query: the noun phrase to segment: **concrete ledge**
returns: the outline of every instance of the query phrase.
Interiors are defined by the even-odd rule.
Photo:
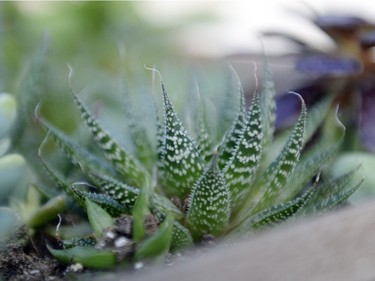
[[[242,242],[235,247],[214,249],[205,255],[170,268],[137,274],[128,280],[142,280],[165,281],[170,280],[183,281],[198,280],[211,281],[264,280],[268,281],[297,280],[318,280],[325,281],[335,280],[346,281],[375,280],[375,202],[369,202],[359,206],[342,209],[314,219],[300,221],[291,225],[278,227]]]

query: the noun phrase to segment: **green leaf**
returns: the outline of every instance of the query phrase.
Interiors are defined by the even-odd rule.
[[[335,178],[336,178],[360,166],[360,170],[354,175],[352,182],[360,182],[363,178],[363,183],[361,184],[361,188],[350,198],[350,202],[356,204],[364,201],[368,199],[373,198],[375,191],[374,187],[375,177],[374,168],[375,170],[375,154],[364,151],[363,152],[355,151],[349,151],[341,154],[336,158],[330,167],[330,174]]]
[[[188,248],[192,246],[193,244],[193,240],[189,230],[179,223],[180,222],[175,221],[174,223],[172,236],[171,247],[172,250],[176,250]]]
[[[268,146],[272,141],[275,128],[276,110],[275,95],[276,93],[274,84],[271,73],[270,67],[267,59],[264,54],[264,61],[263,66],[264,70],[261,84],[260,97],[260,106],[262,114],[263,126],[263,153],[265,153]]]
[[[206,162],[208,162],[212,156],[212,143],[207,127],[206,123],[206,119],[204,117],[203,108],[200,109],[198,113],[198,137],[197,137],[199,153],[205,161]]]
[[[97,193],[82,191],[76,188],[77,183],[76,183],[71,186],[73,191],[80,199],[83,203],[87,205],[85,202],[87,198],[88,199],[94,203],[98,205],[111,215],[115,217],[118,216],[126,211],[126,209],[118,202],[110,196],[106,194]]]
[[[122,205],[125,209],[127,213],[131,213],[135,202],[138,195],[140,191],[138,189],[122,183],[117,180],[107,176],[101,175],[90,175],[91,178],[99,188],[101,190],[107,194],[112,197]],[[151,209],[154,214],[160,219],[164,219],[166,213],[172,213],[176,218],[180,218],[182,216],[181,211],[177,209],[175,205],[166,198],[157,194],[154,194],[151,199]]]
[[[60,250],[54,249],[47,245],[48,251],[58,260],[63,263],[80,263],[87,268],[100,269],[112,268],[116,265],[116,261],[115,254],[109,251],[98,250],[92,247],[82,246],[78,246],[70,249],[66,249]]]
[[[156,194],[154,194],[151,199],[151,210],[154,215],[161,221],[165,219],[166,215],[170,213],[172,215],[173,215],[175,219],[179,219],[183,218],[183,213],[167,198],[163,196]]]
[[[136,251],[135,255],[135,259],[137,260],[159,256],[163,255],[167,253],[170,247],[172,239],[173,225],[174,227],[173,221],[174,221],[173,217],[170,215],[159,225],[159,229],[150,237],[140,244]]]
[[[94,139],[99,146],[104,152],[106,158],[110,160],[116,168],[119,173],[124,176],[124,181],[129,184],[140,188],[149,182],[150,176],[146,170],[142,167],[134,157],[123,149],[103,128],[90,112],[83,104],[76,95],[72,93],[74,100],[81,112],[82,116],[86,122],[93,135]]]
[[[147,134],[147,128],[146,128],[140,124],[139,120],[144,112],[140,113],[138,108],[132,99],[131,94],[129,87],[127,87],[125,79],[122,79],[122,88],[123,96],[125,101],[125,105],[124,109],[127,120],[128,130],[133,144],[134,144],[138,158],[146,167],[151,168],[154,162],[155,158],[153,147]],[[146,100],[150,100],[150,97],[145,94],[148,91],[141,91],[140,94],[143,95],[140,99]]]
[[[95,174],[90,175],[91,180],[93,180],[100,190],[104,192],[108,195],[112,197],[122,205],[125,209],[127,213],[130,213],[134,205],[136,199],[139,193],[139,189],[133,187],[123,183],[111,177],[103,175]]]
[[[327,117],[327,113],[328,114],[335,96],[334,94],[331,94],[327,95],[320,101],[309,109],[309,110],[306,123],[305,139],[305,143],[315,134],[320,126],[324,121]]]
[[[252,105],[246,117],[246,121],[244,129],[238,140],[232,156],[226,167],[225,167],[223,172],[231,194],[231,198],[232,212],[235,212],[247,196],[250,190],[250,186],[254,179],[255,174],[259,166],[260,160],[262,153],[262,128],[261,113],[259,107],[259,98],[257,93],[255,93],[253,99]]]
[[[140,192],[135,202],[132,213],[133,215],[133,240],[138,241],[142,240],[144,238],[145,234],[144,217],[145,219],[146,215],[150,214],[149,204],[151,192],[150,188],[146,187],[145,186]]]
[[[286,220],[290,218],[295,214],[302,208],[303,208],[310,199],[315,192],[314,188],[310,188],[305,194],[285,203],[281,203],[273,206],[258,213],[246,219],[235,229],[238,233],[243,234],[249,234],[250,231],[266,226],[269,226]]]
[[[62,245],[63,249],[70,249],[78,246],[83,247],[91,246],[91,247],[95,246],[96,242],[96,239],[93,237],[86,237],[82,238],[74,238],[62,241]]]
[[[101,237],[105,229],[109,228],[113,226],[113,220],[111,216],[101,207],[86,197],[85,200],[86,208],[89,221],[94,231],[96,237]]]
[[[321,135],[319,139],[306,150],[302,155],[298,165],[296,167],[291,177],[288,181],[288,184],[279,198],[279,202],[292,199],[301,191],[301,188],[305,187],[311,180],[311,179],[321,171],[323,166],[339,151],[345,135],[345,127],[340,121],[337,116],[337,112],[331,112],[327,119],[332,136],[327,139],[326,134]]]
[[[196,145],[186,131],[173,108],[163,84],[162,84],[165,118],[164,134],[165,138],[164,142],[163,162],[160,168],[161,178],[161,182],[164,189],[169,195],[175,195],[182,197],[188,195],[192,187],[203,171],[204,167],[204,162],[200,155]]]
[[[189,205],[186,218],[188,226],[192,233],[193,237],[199,238],[204,234],[218,235],[223,231],[229,220],[230,216],[230,192],[222,173],[217,166],[217,157],[215,155],[207,171],[202,176],[195,185],[189,199]]]
[[[220,147],[220,152],[218,159],[218,164],[219,168],[223,170],[227,165],[231,158],[234,150],[240,138],[245,126],[246,118],[245,101],[244,92],[241,85],[239,83],[240,102],[240,106],[236,118],[233,122],[232,127],[226,135],[224,142]]]
[[[244,205],[240,211],[237,219],[241,220],[246,214],[250,212],[253,214],[271,206],[274,204],[280,193],[298,162],[303,143],[303,139],[307,113],[305,104],[302,98],[298,95],[302,102],[302,106],[300,116],[294,128],[292,133],[279,156],[277,158],[267,169],[262,175],[260,179],[256,181],[252,188]]]
[[[41,156],[39,156],[40,162],[45,171],[52,181],[60,188],[72,199],[78,204],[82,204],[82,202],[78,196],[71,190],[70,186],[62,176],[58,174],[58,172],[54,170],[51,166],[47,164]]]
[[[48,131],[46,139],[51,136],[58,146],[64,153],[70,161],[74,164],[78,164],[83,172],[96,171],[97,173],[101,173],[110,175],[114,175],[115,171],[111,167],[94,155],[75,142],[65,134],[61,131],[42,118],[38,118],[40,124],[44,126]],[[41,151],[42,144],[39,150]]]
[[[322,184],[318,185],[317,191],[306,206],[301,214],[316,214],[325,212],[343,203],[359,188],[362,183],[362,181],[352,186],[349,185],[352,181],[356,172],[358,171],[359,166],[358,168],[347,173],[339,177]]]
[[[30,145],[30,140],[24,135],[35,129],[32,125],[32,123],[34,110],[37,104],[41,99],[47,81],[46,76],[47,64],[48,48],[49,42],[48,37],[44,35],[27,68],[22,78],[19,86],[17,99],[18,103],[17,114],[17,120],[12,131],[12,144],[24,150],[24,154],[28,152],[24,149]],[[27,141],[27,146],[25,145]],[[32,128],[32,130],[28,129]]]
[[[30,218],[28,222],[28,224],[31,228],[35,228],[43,225],[46,224],[52,220],[56,218],[59,213],[63,212],[66,206],[66,200],[65,196],[61,195],[51,199],[41,206]]]

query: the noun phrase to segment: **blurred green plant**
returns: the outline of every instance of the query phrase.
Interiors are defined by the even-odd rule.
[[[0,174],[0,204],[7,204],[9,196],[15,196],[19,191],[21,183],[25,181],[26,167],[26,163],[24,159],[20,154],[14,153],[7,153],[10,148],[11,143],[9,135],[16,118],[16,107],[17,107],[15,98],[10,93],[0,93]],[[14,212],[10,209],[4,207],[0,209],[0,219],[1,223],[0,240],[0,247],[2,247],[11,237],[13,233],[21,223]]]
[[[254,94],[251,106],[247,108],[242,88],[238,81],[237,107],[225,107],[228,112],[221,112],[218,124],[228,116],[235,116],[231,126],[218,144],[209,133],[205,105],[193,110],[195,140],[183,125],[170,100],[163,83],[161,83],[163,111],[161,115],[157,106],[148,110],[154,110],[156,134],[152,139],[135,117],[134,112],[128,111],[127,118],[130,125],[129,133],[134,145],[134,154],[123,148],[104,128],[92,112],[72,90],[72,97],[102,154],[86,149],[38,114],[38,120],[49,133],[39,149],[40,160],[48,175],[76,206],[80,206],[85,210],[93,233],[71,240],[61,239],[60,249],[48,247],[52,255],[62,262],[78,262],[87,267],[105,268],[147,260],[153,257],[163,260],[167,253],[202,243],[208,239],[249,235],[254,231],[292,218],[299,214],[320,213],[341,205],[359,186],[361,182],[351,183],[354,171],[337,178],[323,181],[313,180],[321,171],[326,162],[330,160],[338,149],[344,136],[345,129],[334,113],[324,119],[332,102],[330,97],[311,109],[308,116],[303,99],[296,93],[295,98],[300,100],[302,107],[298,121],[280,150],[276,153],[279,146],[274,144],[284,140],[272,142],[275,122],[274,88],[269,71],[266,66],[260,93]],[[43,152],[48,139],[52,139],[76,168],[72,174],[77,181],[58,172],[46,161]],[[321,124],[327,126],[327,134],[323,134],[315,143],[304,147]],[[127,107],[135,107],[126,97]]]
[[[371,171],[375,157],[375,126],[373,121],[375,117],[373,108],[375,100],[375,86],[374,79],[375,71],[374,62],[372,54],[375,46],[375,26],[373,22],[368,22],[359,17],[345,14],[330,14],[320,15],[315,13],[309,20],[331,38],[335,48],[327,52],[323,52],[305,44],[300,40],[287,34],[273,33],[266,33],[270,35],[276,35],[291,39],[302,47],[294,69],[316,78],[310,83],[298,90],[310,106],[329,95],[335,95],[335,100],[332,104],[332,112],[339,104],[343,122],[348,130],[341,151],[344,155],[339,155],[332,166],[332,175],[341,175],[347,172],[354,165],[362,165],[361,172],[365,178],[363,187],[354,198],[357,202],[375,195],[375,183],[372,179]],[[286,120],[291,120],[298,115],[298,105],[292,102],[287,95],[281,95],[277,100],[279,112],[282,117],[277,121],[281,128]]]

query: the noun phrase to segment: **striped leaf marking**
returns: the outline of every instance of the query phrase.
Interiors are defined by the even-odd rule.
[[[140,190],[131,186],[125,184],[113,178],[107,176],[101,175],[90,175],[91,180],[105,193],[112,197],[126,208],[126,213],[131,213],[136,200],[140,191]],[[167,198],[154,193],[151,199],[151,204],[150,208],[152,212],[159,220],[164,220],[166,213],[171,213],[177,218],[181,218],[181,211],[171,202]]]
[[[314,175],[318,174],[324,164],[328,162],[339,150],[344,139],[345,133],[345,127],[337,117],[337,110],[328,115],[325,126],[328,127],[332,136],[328,137],[326,133],[323,133],[317,141],[306,150],[304,152],[290,179],[288,181],[288,185],[282,194],[280,194],[279,201],[289,200],[295,197],[300,191],[301,187],[305,186],[311,179]],[[316,111],[321,111],[320,109],[315,109],[314,116],[318,115]],[[326,116],[325,109],[320,113]],[[306,131],[309,123],[307,118],[306,127]],[[310,121],[310,126],[314,123],[316,121]],[[323,104],[327,104],[326,100]],[[323,105],[318,105],[319,108]],[[306,134],[305,136],[305,142],[306,140]]]
[[[126,211],[124,207],[118,202],[110,196],[106,194],[89,192],[84,191],[77,189],[73,183],[72,188],[73,192],[82,200],[83,204],[87,198],[89,201],[93,202],[98,205],[102,208],[112,216],[114,217],[118,216]]]
[[[253,99],[252,105],[247,115],[245,126],[241,136],[240,136],[233,154],[229,162],[223,172],[231,194],[232,212],[235,212],[237,209],[243,202],[250,190],[250,186],[254,179],[255,174],[259,166],[262,152],[262,127],[261,114],[259,106],[259,97],[257,93],[255,93]]]
[[[160,169],[161,175],[161,181],[166,192],[170,195],[176,195],[180,197],[186,196],[190,193],[191,189],[196,181],[202,173],[204,168],[204,161],[200,155],[196,145],[182,125],[170,101],[163,84],[162,85],[165,117],[164,134],[165,138],[164,143],[163,161]]]
[[[141,187],[148,182],[150,177],[148,173],[138,162],[132,155],[127,152],[114,140],[112,138],[107,131],[106,132],[85,106],[73,92],[74,100],[81,112],[81,114],[93,135],[94,139],[99,146],[104,152],[105,156],[112,162],[114,166],[120,174],[124,176],[124,181],[129,184],[133,185],[137,187]]]
[[[121,204],[125,209],[127,213],[130,213],[133,208],[136,199],[139,193],[139,189],[132,187],[108,176],[102,175],[93,175],[94,174],[90,175],[91,180],[98,186],[98,188]]]
[[[220,148],[220,152],[218,160],[218,164],[220,169],[224,169],[227,164],[232,156],[233,152],[245,126],[246,113],[245,106],[245,101],[244,92],[241,85],[239,85],[240,90],[240,107],[237,114],[236,118],[233,123],[232,127],[225,137],[224,144]]]
[[[276,159],[267,169],[262,175],[261,177],[254,185],[248,196],[249,201],[246,202],[244,208],[242,208],[240,216],[241,217],[251,209],[253,214],[274,204],[281,191],[282,187],[283,187],[293,171],[299,160],[300,153],[302,149],[305,125],[307,113],[305,104],[302,98],[297,94],[300,99],[302,104],[300,116],[294,128],[292,133],[288,139],[280,154]]]
[[[72,164],[78,164],[83,172],[93,171],[104,174],[112,175],[116,174],[111,166],[94,155],[87,150],[80,146],[60,130],[55,127],[40,117],[39,121],[48,131],[48,137],[50,136],[58,146],[65,154]]]
[[[353,186],[349,186],[349,184],[352,180],[355,173],[359,170],[357,168],[335,179],[329,181],[325,183],[318,185],[317,191],[314,195],[309,203],[303,211],[304,214],[316,214],[325,212],[343,203],[359,188],[362,183],[362,181],[358,183]]]
[[[310,188],[305,194],[285,203],[281,203],[273,206],[262,211],[254,215],[247,219],[239,226],[238,231],[243,234],[249,234],[250,231],[267,226],[268,226],[287,220],[293,216],[307,204],[316,190],[314,188]]]

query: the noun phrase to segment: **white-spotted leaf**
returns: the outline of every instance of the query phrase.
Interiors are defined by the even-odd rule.
[[[222,233],[230,218],[230,192],[223,175],[217,165],[217,159],[215,155],[208,169],[198,181],[194,187],[190,196],[188,210],[186,220],[187,218],[187,224],[194,238],[200,237],[204,234],[218,235]]]
[[[148,173],[133,156],[123,149],[109,134],[99,123],[90,112],[86,107],[74,93],[72,93],[74,100],[81,112],[82,116],[89,128],[93,135],[94,139],[99,146],[104,152],[105,156],[112,162],[114,166],[120,174],[124,176],[124,181],[127,183],[140,188],[145,184],[147,184],[150,177]]]
[[[231,204],[232,212],[235,212],[240,205],[241,205],[251,189],[251,185],[254,179],[257,169],[258,169],[262,153],[262,138],[263,140],[261,113],[259,106],[259,98],[257,93],[255,93],[253,99],[252,105],[246,117],[244,128],[238,140],[232,156],[226,167],[224,169],[225,178],[231,194]]]
[[[161,182],[167,193],[171,195],[176,195],[182,197],[187,196],[190,192],[194,184],[204,170],[204,162],[199,153],[197,146],[184,128],[175,111],[170,101],[164,86],[162,85],[165,115],[164,134],[165,139],[164,141],[163,162],[160,168],[161,177]]]

